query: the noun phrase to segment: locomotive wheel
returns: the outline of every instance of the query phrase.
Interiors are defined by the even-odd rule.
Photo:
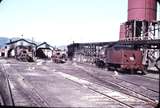
[[[147,73],[147,71],[143,70],[139,71],[138,71],[135,73],[142,75],[146,75]]]
[[[160,56],[156,61],[155,67],[160,71]]]
[[[116,67],[112,64],[108,64],[107,62],[106,66],[109,72],[110,71],[115,71],[116,69]]]
[[[142,75],[146,75],[148,73],[147,70],[148,66],[147,65],[143,67],[145,68],[142,70]]]
[[[109,66],[107,67],[108,71],[115,71],[116,70],[115,67],[111,66]]]
[[[135,72],[132,68],[130,72],[132,74],[134,74]]]
[[[100,60],[97,60],[95,63],[98,68],[104,68],[105,66],[105,65],[104,61]]]
[[[147,70],[143,70],[141,74],[144,75],[148,74],[147,73]]]

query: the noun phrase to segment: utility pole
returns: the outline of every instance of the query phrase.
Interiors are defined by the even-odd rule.
[[[34,40],[32,36],[32,59],[34,56],[34,51],[33,40]],[[36,50],[36,49],[35,48],[35,50]]]

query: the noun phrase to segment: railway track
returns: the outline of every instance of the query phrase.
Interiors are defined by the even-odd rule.
[[[15,85],[16,83],[16,88],[20,93],[22,95],[26,98],[26,100],[25,104],[29,103],[28,104],[27,106],[31,106],[36,107],[34,106],[39,107],[48,107],[48,106],[47,102],[43,99],[36,89],[34,88],[29,84],[28,84],[26,80],[24,82],[24,79],[19,78],[17,81],[14,77],[14,79],[12,79],[12,81]]]
[[[105,76],[109,76],[113,77],[113,76],[117,78],[115,79],[121,80],[126,82],[131,83],[134,85],[141,86],[142,87],[143,85],[143,87],[148,89],[152,91],[159,92],[159,91],[158,87],[157,89],[153,89],[155,88],[145,86],[144,84],[142,85],[137,84],[136,81],[130,81],[130,79],[128,80],[129,79],[125,80],[122,76],[122,78],[118,76],[115,75],[114,72],[108,71],[107,72],[103,70],[102,69],[98,69],[90,65],[86,65],[92,68],[87,68],[89,69],[88,72],[90,70],[94,72],[95,73],[104,73],[105,72]],[[146,76],[143,76],[139,75],[137,76],[138,75],[132,77],[135,79],[137,78],[140,79],[140,78],[144,80],[148,80],[153,81],[153,80],[159,82],[159,79]],[[130,75],[126,76],[128,77],[132,76]],[[82,66],[83,68],[83,63]]]
[[[140,85],[137,85],[135,84],[122,79],[120,79],[116,77],[110,76],[112,75],[107,75],[106,77],[106,74],[104,78],[103,74],[101,77],[100,74],[96,75],[97,74],[94,74],[98,72],[99,74],[99,71],[90,69],[89,70],[80,66],[81,67],[77,66],[81,69],[87,73],[87,74],[96,79],[104,84],[109,85],[107,84],[111,84],[111,86],[116,86],[120,88],[124,88],[123,89],[131,92],[135,94],[137,94],[143,99],[147,99],[152,102],[155,103],[157,103],[159,98],[159,93],[158,91],[154,91],[151,89],[149,89]],[[124,92],[123,90],[122,92]]]
[[[154,106],[154,105],[139,98],[135,97],[133,97],[129,95],[113,90],[101,85],[96,83],[92,83],[85,80],[79,79],[76,77],[72,76],[72,75],[60,72],[59,73],[59,74],[67,79],[68,79],[76,83],[81,85],[90,90],[95,91],[93,92],[98,93],[110,99],[116,103],[119,103],[121,106],[122,108],[126,107],[124,108],[134,108],[138,107],[147,108],[153,108]]]
[[[33,86],[26,80],[25,79],[21,74],[17,72],[13,72],[13,71],[17,71],[12,69],[11,71],[11,68],[9,68],[6,70],[14,73],[16,73],[16,77],[15,75],[10,75],[9,77],[10,83],[11,81],[14,85],[16,90],[15,91],[19,91],[20,93],[23,97],[24,98],[25,98],[24,104],[36,107],[48,107],[48,104],[46,100],[44,99],[43,98]],[[13,98],[17,98],[15,97],[13,96]],[[20,98],[19,101],[21,100]],[[11,90],[13,91],[15,90]],[[17,106],[16,104],[15,106]]]
[[[96,68],[96,70],[85,67],[85,68],[76,65],[77,68],[78,66],[78,72],[77,69],[75,70],[71,68],[73,67],[67,68],[67,66],[62,66],[58,68],[61,68],[63,72],[64,69],[67,73],[72,74],[68,71],[76,71],[76,73],[79,73],[85,72],[86,74],[87,75],[97,80],[94,80],[94,82],[96,81],[97,83],[102,84],[109,87],[109,88],[114,89],[126,94],[139,98],[146,101],[149,101],[154,104],[157,104],[159,97],[159,92],[155,91],[149,90],[147,88],[140,85],[133,84],[129,82],[124,81],[122,78],[120,79],[115,76],[113,72],[109,72],[112,74],[108,75],[108,73],[106,76],[106,71],[105,74],[100,74],[104,72],[105,71],[104,70],[100,70],[99,72]],[[88,80],[88,77],[82,76],[80,75],[81,78],[84,78]],[[80,76],[78,74],[76,75]],[[104,71],[103,72],[102,72],[100,71]],[[74,73],[73,75],[75,75]]]
[[[142,108],[153,108],[155,105],[154,100],[152,100],[148,98],[145,97],[145,98],[138,97],[123,93],[123,92],[113,90],[108,88],[109,87],[103,86],[103,85],[96,82],[94,83],[89,83],[85,84],[74,81],[74,82],[83,86],[84,86],[90,90],[91,90],[96,93],[100,94],[105,97],[110,99],[114,102],[118,104],[120,104],[121,108],[125,108],[123,107],[130,108],[139,107],[140,105],[144,107]],[[19,88],[17,89],[21,90],[22,94],[28,98],[34,105],[39,106],[36,104],[40,104],[39,107],[43,107],[48,106],[47,103],[48,105],[47,101],[46,101],[42,98],[34,87],[31,86],[33,85],[28,84],[27,80],[24,79],[23,75],[22,75],[19,73],[18,76],[13,78],[10,75],[10,79],[11,81],[16,83]],[[85,72],[92,77],[93,77],[98,80],[98,77],[102,83],[103,80],[105,84],[106,81],[104,79],[97,76],[95,75],[97,74],[91,74],[96,72],[88,68],[89,70]],[[73,82],[73,80],[67,77],[67,79],[72,80]],[[81,69],[79,66],[79,70],[81,71]],[[14,73],[18,73],[19,72],[12,72]],[[10,70],[8,71],[12,71],[14,70]],[[14,68],[13,66],[12,68]],[[16,71],[18,71],[17,69]],[[110,83],[109,81],[108,83]],[[115,86],[117,86],[116,84]],[[121,85],[120,87],[122,87]]]
[[[136,76],[139,77],[144,78],[152,80],[159,81],[159,78],[155,78],[147,76]],[[158,74],[157,73],[157,75],[158,75]]]
[[[1,105],[10,106],[14,106],[14,104],[15,106],[14,101],[11,89],[9,79],[7,74],[6,73],[2,64],[0,64],[0,88],[1,86],[0,91],[0,107]]]
[[[125,81],[123,82],[129,83],[133,85],[137,86],[141,88],[144,88],[150,91],[152,91],[156,93],[159,93],[159,91],[154,89],[143,86],[135,83],[131,81],[125,80],[120,78],[120,80]]]
[[[83,82],[85,81],[82,81],[82,83],[74,80],[73,81],[74,77],[73,79],[69,77],[65,77],[68,76],[64,73],[61,75],[68,79],[75,82],[76,83],[81,85],[88,89],[105,97],[108,98],[114,102],[111,103],[115,103],[116,108],[118,104],[119,106],[117,107],[124,108],[133,108],[140,105],[144,107],[145,108],[152,108],[152,105],[149,103],[145,101],[138,98],[134,97],[118,92],[115,91],[107,88],[98,84],[89,83],[85,84]],[[22,76],[23,75],[18,74],[18,75],[20,79],[18,80],[23,80],[23,78],[26,84],[26,82],[25,80]],[[35,102],[38,103],[42,103],[42,101],[38,101],[40,102]],[[31,97],[31,98],[35,100],[35,97]],[[31,86],[29,85],[27,84],[27,86]],[[25,87],[25,86],[23,88],[27,89]],[[19,70],[18,68],[17,72]],[[21,82],[23,81],[18,81]],[[17,81],[16,84],[18,83]],[[21,85],[23,85],[22,83]],[[28,96],[28,93],[27,94]]]
[[[158,82],[159,78],[156,78],[144,75],[139,75],[136,77],[139,77],[153,80],[157,80]],[[83,65],[85,64],[86,66],[94,69],[97,68],[96,66],[92,64],[93,65],[90,64],[77,62],[78,64]],[[114,72],[110,72],[110,75],[112,73],[113,76],[113,73]],[[157,75],[160,73],[153,73]],[[100,69],[102,68],[99,68],[98,69]],[[104,70],[106,69],[102,69],[103,70]],[[107,74],[107,73],[106,72],[106,74]]]

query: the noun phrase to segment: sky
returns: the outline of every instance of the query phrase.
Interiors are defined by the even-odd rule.
[[[73,43],[73,41],[78,43],[85,42],[101,42],[114,41],[118,40],[119,36],[119,25],[127,20],[127,0],[3,0],[0,5],[0,36],[7,37],[21,37],[22,33],[24,38],[35,39],[33,40],[43,42],[45,41],[54,46],[67,45]]]

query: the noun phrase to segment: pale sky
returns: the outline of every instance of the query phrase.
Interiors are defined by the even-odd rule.
[[[118,40],[119,36],[119,25],[127,20],[127,0],[3,0],[0,5],[0,36],[5,37],[19,37],[23,34],[25,38],[31,38],[33,37],[35,41],[39,41],[41,42],[45,41],[55,46],[63,45],[67,45],[73,42],[97,42],[114,41]]]

